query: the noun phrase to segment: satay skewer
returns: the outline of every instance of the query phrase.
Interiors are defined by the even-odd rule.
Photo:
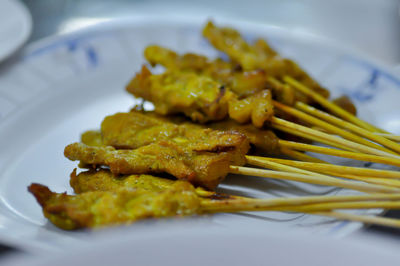
[[[141,140],[143,143],[143,139],[139,139],[135,142],[136,136],[145,123],[145,121],[149,122],[145,128],[147,133],[150,133],[151,123],[153,123],[158,126],[155,128],[158,133],[161,128],[160,125],[164,127],[162,127],[163,132],[162,136],[166,136],[172,134],[174,140],[177,136],[180,142],[187,143],[187,141],[183,141],[185,137],[185,130],[191,130],[189,134],[194,134],[194,130],[199,130],[199,134],[210,134],[210,130],[204,131],[201,126],[197,126],[190,124],[175,124],[171,121],[166,121],[152,115],[147,116],[146,113],[134,113],[122,113],[106,118],[107,126],[102,127],[105,139],[105,141],[110,138],[114,141],[116,141],[116,136],[112,137],[113,135],[113,131],[109,131],[110,125],[115,124],[126,123],[124,129],[126,131],[121,131],[120,127],[116,127],[120,129],[116,133],[125,135],[127,131],[129,134],[117,141],[118,145],[121,145],[125,147],[128,147],[132,141],[137,146]],[[348,177],[352,179],[359,179],[356,177],[352,177],[354,171],[350,172],[344,171],[348,168],[340,168],[343,177]],[[278,141],[277,143],[285,150],[285,141]],[[372,177],[375,175],[381,174],[383,170],[373,172]],[[373,183],[382,182],[378,180],[368,179],[368,181],[373,181]],[[101,137],[100,133],[96,133],[96,138]],[[90,161],[86,161],[86,163],[91,164],[95,162]],[[284,170],[282,164],[280,169],[274,169],[277,170]],[[156,141],[151,138],[148,140],[151,142]],[[102,139],[95,142],[98,143],[102,143]],[[96,148],[95,149],[96,153],[101,151]],[[222,143],[222,142],[216,146],[220,145],[227,145]],[[396,177],[400,177],[396,172],[395,174]],[[216,131],[211,134],[215,136]],[[181,132],[176,136],[176,132]],[[215,149],[210,147],[209,147],[210,150]],[[313,158],[308,156],[305,158]],[[89,149],[87,148],[81,147],[84,149]],[[331,174],[332,170],[331,172],[325,174]],[[234,148],[233,145],[230,149]],[[132,118],[134,122],[132,124]],[[155,149],[158,146],[154,146]],[[249,155],[247,158],[251,158]],[[138,124],[136,127],[136,122]],[[126,140],[130,142],[125,142]],[[219,148],[220,150],[222,146]],[[323,149],[325,148],[319,147]],[[266,165],[262,165],[263,167]]]
[[[64,193],[53,193],[47,187],[37,184],[33,184],[28,188],[42,207],[44,215],[58,227],[69,230],[81,228],[92,228],[112,225],[133,223],[138,220],[151,217],[158,218],[176,216],[183,216],[221,212],[262,211],[279,211],[300,212],[336,218],[390,226],[399,226],[395,219],[375,217],[360,215],[347,215],[332,211],[340,208],[345,209],[351,209],[372,207],[377,208],[384,206],[391,208],[399,208],[399,203],[395,201],[400,198],[399,194],[395,195],[379,194],[351,196],[324,196],[264,199],[237,198],[233,199],[207,199],[199,197],[191,185],[180,181],[164,191],[155,192],[138,189],[134,190],[123,190],[96,192],[89,192],[70,197]],[[101,204],[106,199],[107,205]]]
[[[232,165],[231,157],[227,153],[213,154],[201,154],[197,155],[188,149],[183,153],[183,158],[181,152],[177,152],[178,147],[173,144],[169,145],[155,143],[133,150],[117,150],[110,146],[102,147],[91,147],[84,144],[74,143],[66,147],[65,154],[70,160],[78,160],[85,165],[96,166],[108,166],[113,174],[142,174],[166,172],[174,176],[179,179],[188,180],[192,183],[212,189],[216,187],[226,176],[229,173],[248,175],[285,180],[289,180],[314,184],[339,187],[357,190],[365,192],[379,192],[392,193],[400,190],[389,186],[368,184],[344,180],[333,177],[307,173],[307,175],[297,173],[281,171],[274,171],[236,166]],[[242,152],[238,152],[244,157],[239,161],[245,163],[246,157]]]

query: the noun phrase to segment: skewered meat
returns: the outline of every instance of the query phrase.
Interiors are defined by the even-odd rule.
[[[273,98],[287,105],[293,105],[295,101],[295,94],[292,88],[288,85],[283,85],[279,83],[271,81],[266,74],[264,70],[259,69],[248,71],[243,71],[238,63],[226,62],[219,58],[214,60],[210,60],[206,57],[201,55],[190,53],[180,55],[169,49],[154,45],[146,47],[144,54],[147,60],[152,66],[161,65],[170,70],[195,72],[210,77],[231,89],[237,95],[239,100],[254,94],[267,89],[272,91]]]
[[[221,59],[210,60],[206,57],[201,55],[190,53],[180,55],[169,49],[154,45],[146,47],[144,54],[146,59],[152,66],[161,65],[170,70],[186,72],[193,72],[210,77],[220,83],[230,88],[239,98],[243,98],[261,90],[265,90],[267,88],[266,77],[264,70],[242,71],[238,65],[234,63],[224,61]]]
[[[350,99],[348,96],[344,95],[341,96],[333,100],[333,104],[334,103],[345,110],[354,115],[358,114],[357,113],[357,110],[354,104]]]
[[[220,152],[216,153],[203,151],[199,152],[191,150],[186,146],[180,145],[170,141],[161,141],[156,143],[145,146],[132,150],[117,150],[110,146],[98,147],[90,146],[80,143],[74,143],[69,145],[65,148],[64,155],[69,159],[74,161],[77,160],[86,165],[92,165],[99,166],[103,165],[108,166],[113,173],[118,174],[129,174],[168,173],[179,179],[186,180],[196,185],[202,186],[213,190],[224,178],[228,174],[231,161],[231,155],[226,152]]]
[[[142,71],[136,75],[134,79],[127,85],[127,91],[136,96],[152,102],[155,106],[155,112],[162,115],[183,113],[194,121],[202,123],[212,120],[220,120],[226,117],[228,113],[228,104],[230,100],[234,95],[230,90],[208,77],[189,72],[166,71],[164,74],[154,75],[143,65]]]
[[[164,178],[148,175],[127,175],[123,176],[115,175],[108,170],[104,169],[91,170],[82,172],[77,175],[75,170],[71,173],[70,180],[70,184],[74,191],[74,192],[78,194],[91,191],[111,191],[116,190],[123,187],[128,188],[138,188],[156,192],[162,191],[171,186],[175,181]]]
[[[191,184],[184,181],[176,181],[168,188],[161,191],[153,191],[136,188],[122,188],[111,191],[102,191],[86,192],[78,195],[72,196],[65,193],[55,193],[51,191],[45,186],[38,184],[31,184],[28,189],[35,197],[42,207],[44,216],[57,226],[63,229],[70,230],[81,228],[93,228],[114,225],[129,224],[141,219],[154,217],[155,218],[192,215],[200,213],[200,200]]]
[[[281,79],[283,76],[288,75],[299,81],[325,97],[329,97],[329,91],[323,88],[295,63],[291,60],[283,58],[272,49],[264,40],[260,39],[253,44],[248,44],[241,36],[238,31],[231,28],[219,28],[209,21],[203,30],[203,34],[215,48],[227,54],[232,61],[236,62],[242,66],[244,70],[250,70],[263,69],[267,75]],[[310,102],[309,98],[301,94],[297,94],[295,99],[305,102]]]
[[[240,99],[227,87],[206,76],[197,74],[192,72],[179,72],[175,70],[167,70],[164,74],[154,75],[144,66],[141,73],[138,73],[132,81],[127,85],[127,91],[136,96],[152,102],[155,106],[155,112],[162,115],[183,113],[194,121],[202,123],[221,120],[229,116],[241,123],[251,121],[255,126],[260,127],[273,116],[273,107],[271,93],[267,90],[260,91],[256,94]]]
[[[214,122],[216,123],[207,124],[207,126],[213,129],[222,130],[232,130],[237,131],[245,135],[249,139],[250,143],[263,152],[269,154],[276,155],[280,154],[279,149],[280,151],[279,144],[279,140],[272,130],[262,129],[257,128],[251,124],[239,124],[232,120],[223,120],[225,121]]]
[[[99,144],[112,146],[118,149],[133,149],[156,142],[160,140],[171,140],[182,141],[185,139],[194,145],[200,142],[204,146],[201,150],[215,150],[215,148],[211,148],[217,140],[220,144],[219,145],[221,151],[222,145],[233,146],[233,142],[229,142],[231,139],[229,134],[225,136],[226,141],[222,141],[221,135],[204,128],[209,128],[221,131],[236,131],[246,136],[252,145],[266,153],[271,154],[279,154],[279,140],[271,130],[261,129],[257,128],[251,124],[240,124],[232,120],[226,120],[204,125],[193,124],[180,117],[172,116],[160,116],[152,112],[146,112],[133,110],[129,113],[119,113],[106,117],[103,121],[101,127],[101,132],[88,131],[82,134],[82,142],[90,146],[99,146]],[[244,142],[235,149],[239,150],[238,154],[244,154],[248,144]],[[233,163],[239,165],[243,163],[239,158],[237,159],[233,158]]]
[[[219,184],[228,173],[230,164],[242,165],[246,162],[245,155],[250,147],[247,137],[237,131],[225,131],[206,129],[191,124],[177,125],[137,111],[133,111],[129,113],[120,113],[106,118],[102,124],[102,132],[103,140],[94,140],[89,137],[89,142],[102,142],[103,146],[91,146],[80,143],[75,143],[65,147],[64,155],[71,160],[77,160],[86,165],[107,165],[114,174],[138,174],[167,172],[179,179],[188,180],[194,184],[213,189]],[[92,137],[98,135],[92,133]],[[114,148],[125,148],[118,150]]]

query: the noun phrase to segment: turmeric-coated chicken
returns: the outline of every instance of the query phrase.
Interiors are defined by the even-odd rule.
[[[197,73],[172,70],[168,70],[162,74],[154,75],[144,66],[141,72],[137,74],[134,78],[128,85],[126,89],[135,96],[150,101],[154,104],[156,113],[163,115],[183,113],[192,120],[196,122],[205,123],[209,121],[218,121],[228,117],[228,116],[241,123],[243,123],[251,121],[255,126],[260,127],[273,116],[273,111],[272,96],[269,90],[264,90],[257,93],[241,99],[225,85],[218,82],[209,77]]]
[[[251,124],[240,124],[232,120],[228,120],[220,121],[204,125],[194,124],[181,117],[173,116],[159,116],[153,112],[132,110],[130,113],[119,113],[106,117],[101,124],[101,131],[88,131],[82,134],[82,142],[90,146],[108,145],[116,148],[129,149],[133,149],[156,142],[160,140],[173,140],[182,142],[188,142],[196,146],[196,150],[199,150],[199,145],[203,146],[200,150],[224,150],[233,154],[244,154],[247,149],[247,145],[245,141],[240,145],[232,137],[230,132],[236,131],[246,136],[251,144],[265,153],[270,154],[279,154],[279,140],[271,130],[257,128]],[[238,158],[233,157],[233,164],[242,165],[241,156]],[[229,133],[216,133],[208,128],[214,129],[217,132],[224,131]]]
[[[55,225],[63,229],[68,230],[83,228],[95,228],[114,225],[129,224],[141,219],[148,218],[158,218],[174,216],[183,216],[192,215],[200,213],[200,199],[197,195],[194,188],[190,183],[183,181],[177,181],[163,191],[154,191],[136,188],[128,188],[124,187],[110,191],[99,191],[87,192],[72,196],[65,193],[56,193],[51,191],[45,186],[38,184],[31,184],[28,189],[35,197],[38,202],[42,207],[44,216],[50,220]]]
[[[239,132],[243,134],[248,138],[250,143],[255,147],[264,153],[272,155],[280,155],[279,139],[272,130],[263,129],[257,128],[251,124],[240,124],[235,121],[227,119],[229,120],[220,121],[209,124],[205,126],[218,130],[233,130]]]
[[[228,87],[240,98],[248,96],[254,93],[267,88],[266,76],[264,70],[242,71],[239,65],[235,63],[225,61],[219,58],[214,60],[209,60],[206,56],[190,53],[179,55],[175,52],[167,48],[155,45],[151,45],[145,48],[144,54],[146,59],[152,66],[161,65],[165,67],[166,69],[184,72],[192,72],[210,77],[220,83]]]
[[[249,142],[246,136],[236,131],[226,131],[207,129],[192,124],[182,125],[177,125],[155,116],[147,115],[139,111],[133,111],[129,113],[119,113],[108,117],[103,121],[101,134],[85,133],[82,139],[88,141],[89,146],[84,143],[75,143],[67,146],[64,152],[65,156],[71,160],[77,160],[87,166],[108,166],[113,173],[120,174],[168,173],[179,179],[187,180],[197,185],[212,189],[216,187],[228,173],[230,164],[243,165],[246,161],[245,156],[249,149]],[[92,142],[98,143],[103,142],[101,146],[96,145],[90,146]],[[99,136],[104,138],[98,141]]]
[[[189,72],[194,72],[203,75],[208,76],[231,89],[240,100],[253,95],[261,91],[270,90],[274,99],[288,105],[293,105],[295,101],[295,95],[294,91],[290,86],[275,82],[269,79],[269,77],[262,68],[249,71],[244,71],[238,63],[227,62],[219,58],[210,61],[206,56],[190,53],[179,55],[173,51],[167,48],[155,45],[151,45],[145,48],[144,56],[152,66],[161,65],[170,70]]]
[[[248,71],[260,69],[264,70],[267,75],[280,79],[286,75],[288,75],[304,84],[325,97],[329,97],[329,91],[323,88],[293,61],[282,57],[267,44],[265,40],[259,39],[253,44],[247,43],[242,37],[239,32],[231,28],[216,27],[212,22],[208,22],[203,30],[203,34],[215,48],[227,54],[231,60],[239,64],[243,69]],[[309,102],[312,100],[302,94],[297,93],[296,97],[298,101]]]
[[[141,148],[130,150],[117,150],[110,146],[103,146],[99,147],[86,145],[81,143],[74,143],[67,146],[64,151],[64,155],[69,159],[75,161],[80,161],[82,165],[91,166],[108,166],[113,173],[118,174],[136,174],[159,173],[168,173],[179,179],[186,180],[196,185],[205,187],[213,190],[225,177],[228,174],[232,159],[231,154],[226,152],[195,151],[190,149],[186,146],[169,141],[161,141],[156,143],[140,147]]]
[[[182,113],[189,117],[194,121],[202,123],[212,120],[220,120],[226,117],[228,113],[228,104],[230,100],[234,95],[231,91],[224,86],[208,77],[199,75],[191,72],[167,71],[162,74],[153,75],[144,65],[141,72],[137,74],[129,84],[126,89],[135,96],[151,102],[154,104],[156,112],[162,115]]]
[[[193,151],[200,152],[227,152],[231,154],[233,164],[241,165],[245,163],[244,156],[247,152],[249,148],[249,143],[245,135],[228,129],[214,130],[190,123],[180,124],[173,123],[166,117],[160,116],[151,112],[145,112],[133,110],[131,112],[125,113],[119,113],[106,117],[101,124],[102,143],[120,149],[134,149],[160,141],[171,141],[177,145],[184,146]]]
[[[163,191],[173,185],[177,181],[150,175],[116,175],[106,169],[91,169],[77,174],[75,169],[70,176],[70,184],[74,191],[74,192],[78,194],[91,191],[108,191],[117,190],[121,188],[137,188],[157,192]]]

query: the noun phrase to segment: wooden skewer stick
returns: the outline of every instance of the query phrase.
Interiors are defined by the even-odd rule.
[[[205,206],[202,200],[202,207],[204,206],[208,211],[229,212],[254,211],[277,211],[300,212],[304,213],[315,212],[321,212],[334,210],[341,209],[400,209],[400,201],[357,201],[335,202],[322,203],[308,204],[304,204],[296,206],[291,205],[271,206],[266,206],[260,202],[257,205],[256,202],[242,201],[241,199],[233,200],[227,200],[217,201],[207,200],[212,203]]]
[[[323,172],[340,173],[359,176],[367,176],[372,177],[383,178],[400,179],[400,171],[395,171],[385,170],[355,167],[336,165],[331,164],[315,163],[297,161],[282,159],[266,157],[252,156],[246,156],[247,161],[250,163],[258,163],[260,167],[262,163],[267,162],[272,162],[285,165],[299,168],[309,170],[307,171],[319,172],[319,173]]]
[[[363,176],[358,173],[357,169],[368,170],[373,170],[375,169],[355,168],[351,167],[351,171],[346,172],[345,170],[341,171],[337,168],[341,168],[341,166],[326,164],[314,163],[308,163],[304,165],[302,164],[303,162],[287,160],[271,158],[252,156],[246,156],[247,162],[248,164],[274,170],[291,172],[293,173],[306,174],[315,176],[326,177],[341,177],[345,178],[388,187],[395,187],[400,188],[400,180],[393,179],[389,179],[382,177],[376,178],[374,174],[378,173],[369,173],[365,176]],[[397,177],[400,173],[391,171],[396,174]],[[398,178],[393,176],[392,176],[389,178]],[[329,166],[334,166],[333,169]],[[317,173],[324,173],[322,175]]]
[[[282,154],[301,161],[312,162],[322,163],[326,163],[326,162],[320,159],[313,157],[302,152],[300,152],[290,149],[283,147],[282,148],[281,146],[280,151]]]
[[[373,134],[384,137],[391,140],[398,142],[400,142],[400,136],[398,135],[389,134],[383,133],[376,133],[376,132]]]
[[[357,160],[371,162],[379,163],[396,166],[400,167],[400,159],[384,157],[380,156],[365,154],[340,150],[336,149],[307,144],[303,143],[293,142],[292,141],[278,140],[281,147],[289,148],[295,150],[306,151],[324,154],[341,157]]]
[[[338,219],[339,220],[344,220],[361,222],[367,224],[372,224],[390,227],[396,228],[400,228],[400,220],[391,218],[380,217],[364,215],[358,215],[347,213],[333,211],[331,212],[318,212],[310,213],[308,214],[326,216]]]
[[[396,201],[376,201],[374,202],[352,202],[330,203],[324,203],[314,204],[299,206],[295,208],[291,207],[275,207],[280,209],[278,211],[286,211],[307,212],[311,212],[328,211],[340,209],[400,209],[400,202]]]
[[[392,194],[372,193],[374,194],[346,195],[322,196],[312,196],[290,197],[279,198],[257,199],[244,197],[237,199],[210,200],[208,199],[202,200],[201,205],[207,209],[222,208],[225,206],[230,207],[233,205],[238,206],[241,208],[245,207],[252,210],[260,209],[264,210],[268,208],[279,207],[297,207],[307,205],[327,203],[339,203],[348,202],[352,203],[367,202],[398,202],[400,199],[400,193]]]
[[[249,211],[263,211],[271,209],[275,206],[292,206],[293,210],[300,205],[315,203],[342,202],[351,201],[349,202],[368,200],[366,201],[375,200],[396,200],[400,199],[399,194],[369,194],[368,196],[364,195],[342,196],[321,196],[307,197],[287,198],[265,199],[256,199],[242,198],[241,201],[247,201],[248,205],[244,207],[240,208],[235,207],[237,200],[232,205],[232,202],[228,200],[220,201],[207,200],[202,201],[202,209],[208,212],[215,212],[222,211],[226,212]],[[341,220],[345,220],[361,222],[369,224],[374,224],[393,227],[400,227],[400,221],[396,219],[363,215],[359,215],[339,212],[335,211],[321,211],[317,212],[304,212],[308,214],[324,216],[335,218]],[[239,205],[247,205],[242,203]]]
[[[359,152],[358,150],[345,146],[341,144],[335,143],[325,139],[299,131],[294,130],[291,128],[275,124],[271,126],[275,129],[285,132],[310,140],[328,145],[337,148],[344,150],[355,152]]]
[[[326,174],[328,174],[332,176],[341,177],[348,179],[366,182],[367,183],[385,186],[392,187],[400,188],[400,180],[394,179],[378,178],[374,177],[362,176],[351,175],[338,173],[326,172]]]
[[[353,132],[354,133],[364,137],[391,149],[399,153],[400,153],[400,144],[397,143],[390,140],[389,139],[371,132],[341,119],[308,105],[301,102],[296,102],[295,107],[313,116],[317,117],[330,123]]]
[[[288,164],[283,164],[276,161],[266,159],[262,157],[254,156],[246,156],[247,163],[251,165],[270,169],[272,170],[283,171],[302,174],[315,176],[324,178],[329,176],[315,172],[314,172],[300,168],[291,166]]]
[[[324,121],[291,107],[285,105],[281,103],[274,101],[273,103],[275,107],[285,112],[303,120],[304,121],[324,129],[330,133],[338,135],[346,139],[368,146],[377,149],[385,151],[389,153],[395,154],[394,152],[379,145],[363,138],[348,131],[342,129]],[[398,151],[395,149],[398,145],[400,152],[400,145],[397,144],[389,140],[390,144],[395,144],[395,146],[389,145],[388,147]],[[380,144],[385,145],[385,141]],[[368,131],[366,131],[370,134],[375,135]],[[384,140],[388,141],[387,139],[383,138]]]
[[[332,102],[326,99],[316,92],[315,92],[289,76],[286,76],[282,79],[296,89],[307,95],[333,113],[338,116],[359,126],[372,132],[388,133],[383,130],[376,127],[360,119],[338,106]]]
[[[334,136],[296,124],[276,117],[272,117],[270,121],[273,128],[274,127],[278,126],[279,130],[283,130],[288,133],[296,135],[300,132],[308,136],[312,136],[317,137],[323,140],[327,140],[328,142],[335,143],[335,145],[345,146],[347,150],[355,150],[369,154],[378,155],[388,157],[396,158],[400,158],[398,155],[396,155],[360,144]]]
[[[236,166],[230,166],[230,173],[254,176],[284,180],[288,180],[307,183],[314,184],[346,188],[364,192],[387,193],[396,193],[400,192],[400,189],[385,186],[368,184],[339,179],[332,177],[324,177],[308,175],[286,172],[252,168]]]

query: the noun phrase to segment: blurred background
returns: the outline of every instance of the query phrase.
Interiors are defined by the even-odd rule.
[[[248,20],[286,28],[303,33],[309,34],[328,39],[346,46],[350,46],[360,50],[388,65],[394,67],[400,64],[400,33],[399,0],[248,0],[244,1],[226,0],[217,1],[211,0],[192,1],[188,0],[116,0],[112,1],[100,0],[24,0],[33,17],[34,26],[30,42],[53,34],[64,33],[105,21],[122,18],[127,18],[143,14],[164,15],[202,15],[212,17],[227,17],[242,20]]]

